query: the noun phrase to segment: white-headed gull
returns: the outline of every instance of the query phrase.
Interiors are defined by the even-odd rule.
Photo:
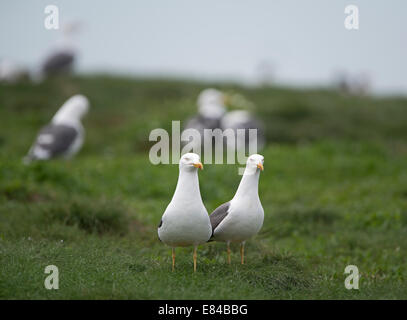
[[[260,171],[264,170],[264,156],[257,154],[253,154],[248,158],[244,174],[242,178],[236,193],[232,200],[221,205],[210,215],[210,219],[213,231],[211,240],[227,242],[227,248],[228,262],[230,265],[230,242],[237,242],[241,244],[240,250],[241,256],[241,263],[244,264],[244,249],[245,241],[258,233],[263,224],[264,216],[264,211],[259,198],[258,189]]]
[[[175,247],[194,246],[194,252],[193,256],[194,266],[194,273],[196,270],[196,253],[198,245],[207,242],[210,238],[212,233],[212,229],[208,213],[202,201],[199,187],[198,174],[197,170],[203,168],[202,164],[198,155],[193,153],[187,153],[182,156],[179,163],[179,176],[175,192],[161,219],[158,229],[158,236],[161,241],[172,248],[172,265],[173,271],[175,264]]]

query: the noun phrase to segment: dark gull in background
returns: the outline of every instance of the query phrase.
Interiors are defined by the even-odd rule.
[[[369,93],[371,86],[371,76],[367,73],[363,72],[358,74],[350,74],[345,71],[339,71],[334,74],[334,85],[337,89],[343,93],[347,94],[358,95],[365,95]]]
[[[244,247],[246,240],[257,234],[263,225],[264,215],[264,211],[259,198],[258,189],[259,179],[260,173],[263,169],[264,157],[258,154],[253,154],[248,159],[244,173],[235,195],[232,200],[221,205],[210,215],[210,219],[213,231],[211,240],[227,242],[227,252],[228,262],[230,265],[230,243],[235,242],[240,243],[241,264],[244,264]]]
[[[29,163],[34,160],[46,160],[57,157],[72,158],[80,149],[84,141],[84,135],[85,131],[81,122],[82,117],[87,113],[89,106],[88,99],[82,95],[75,95],[65,102],[52,119],[51,123],[42,128],[24,160],[25,163]]]
[[[196,258],[197,246],[208,241],[212,233],[212,229],[207,210],[203,204],[200,192],[197,168],[203,168],[198,155],[194,153],[187,153],[182,156],[179,163],[179,176],[175,192],[163,215],[160,223],[158,227],[158,236],[161,241],[172,248],[172,269],[174,272],[175,262],[175,247],[194,246],[193,263],[194,261],[194,273],[196,270]]]
[[[205,89],[200,94],[197,101],[198,107],[198,114],[194,117],[188,120],[184,130],[192,128],[196,130],[200,133],[201,140],[192,140],[196,143],[189,143],[189,141],[183,141],[184,145],[188,143],[193,150],[198,150],[203,146],[205,129],[220,129],[223,131],[230,128],[234,131],[236,139],[236,144],[232,145],[240,149],[244,148],[248,149],[249,144],[254,146],[254,139],[257,139],[257,148],[252,149],[251,152],[256,152],[264,147],[265,141],[264,127],[262,122],[249,110],[242,110],[242,108],[253,110],[254,104],[243,96],[239,94],[235,94],[229,95],[215,89]],[[212,135],[214,141],[220,138],[226,143],[228,140],[217,136],[223,134],[220,132],[214,132]],[[226,112],[226,103],[230,104],[240,109]],[[253,135],[249,135],[249,129],[255,129],[258,131]],[[238,129],[244,129],[244,134],[238,134]]]
[[[66,23],[62,25],[61,30],[61,36],[55,45],[46,56],[43,61],[41,65],[40,73],[38,76],[38,80],[41,80],[46,77],[59,74],[64,74],[68,73],[72,71],[77,57],[77,49],[74,43],[73,36],[80,30],[81,26],[81,22],[73,21],[75,22]]]
[[[71,49],[67,48],[63,50],[57,50],[51,53],[45,60],[42,66],[42,71],[43,75],[47,76],[64,73],[71,73],[75,59],[75,52]]]

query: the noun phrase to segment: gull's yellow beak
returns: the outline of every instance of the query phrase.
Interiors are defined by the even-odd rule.
[[[198,163],[194,163],[193,166],[197,168],[201,168],[199,169],[203,170],[203,166],[201,162],[196,162]]]
[[[257,168],[259,168],[262,172],[264,169],[263,164],[261,162],[257,164]]]

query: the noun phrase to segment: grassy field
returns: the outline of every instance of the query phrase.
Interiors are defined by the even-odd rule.
[[[260,177],[260,195],[265,212],[265,221],[261,233],[247,244],[246,265],[239,265],[238,247],[233,247],[232,266],[227,266],[225,244],[211,243],[200,247],[198,253],[198,272],[192,273],[192,248],[178,249],[176,271],[172,274],[170,250],[157,239],[156,228],[174,190],[178,173],[177,165],[152,165],[148,158],[150,130],[159,127],[171,130],[171,120],[184,120],[196,112],[195,100],[198,93],[209,84],[168,80],[143,80],[96,76],[53,80],[40,84],[0,85],[0,298],[7,299],[348,299],[407,299],[407,98],[354,97],[328,90],[296,90],[280,88],[245,88],[230,84],[216,85],[227,92],[238,92],[255,103],[258,113],[266,123],[266,132],[269,143],[262,153],[265,157],[265,170]],[[87,129],[87,140],[81,153],[71,162],[60,160],[24,166],[21,161],[39,128],[47,122],[65,99],[79,91],[89,97],[93,108],[84,122]],[[200,176],[202,198],[209,212],[233,196],[240,179],[236,165],[206,165]],[[60,274],[60,290],[46,290],[44,268],[52,264],[58,266]],[[358,290],[346,290],[344,268],[350,264],[357,265],[361,276]]]

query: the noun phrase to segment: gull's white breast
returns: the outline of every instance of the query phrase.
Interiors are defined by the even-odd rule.
[[[252,200],[248,198],[239,200],[234,199],[231,201],[227,216],[223,220],[216,228],[214,234],[214,240],[237,242],[241,242],[246,240],[257,234],[260,230],[263,224],[264,218],[264,211],[259,199],[254,199]]]
[[[211,236],[212,230],[208,214],[203,204],[188,202],[190,203],[171,202],[166,209],[162,218],[162,225],[158,230],[158,234],[161,241],[170,246],[187,246],[196,245],[207,242]]]

